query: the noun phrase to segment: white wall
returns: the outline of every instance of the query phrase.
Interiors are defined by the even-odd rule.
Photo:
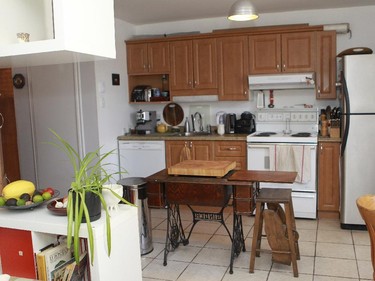
[[[135,109],[128,104],[128,83],[126,65],[126,52],[124,40],[134,36],[134,26],[123,21],[116,19],[115,23],[116,37],[116,52],[117,56],[116,60],[99,61],[95,63],[96,81],[97,108],[98,114],[99,141],[101,146],[104,146],[105,152],[117,148],[117,136],[124,134],[124,128],[130,128],[133,120],[131,116]],[[120,74],[120,86],[112,86],[112,73]],[[112,155],[107,161],[113,163],[118,163],[117,155]]]

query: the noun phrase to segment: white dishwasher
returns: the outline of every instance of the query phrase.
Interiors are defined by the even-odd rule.
[[[118,141],[119,157],[119,166],[121,169],[121,171],[127,171],[119,176],[122,178],[135,177],[146,177],[151,175],[161,170],[166,168],[165,153],[165,145],[164,141],[131,141],[121,140]]]

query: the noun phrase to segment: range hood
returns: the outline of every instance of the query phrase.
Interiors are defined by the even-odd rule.
[[[266,90],[289,89],[311,89],[315,88],[314,73],[290,73],[286,74],[275,74],[253,75],[248,75],[249,86],[250,90]]]

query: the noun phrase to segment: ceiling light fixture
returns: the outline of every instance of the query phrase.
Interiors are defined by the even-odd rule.
[[[248,0],[238,0],[231,6],[228,17],[229,20],[238,21],[245,21],[254,20],[258,18],[259,16],[255,8],[252,3]]]

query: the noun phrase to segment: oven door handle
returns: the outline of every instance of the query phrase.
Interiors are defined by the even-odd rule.
[[[302,194],[300,193],[296,193],[292,192],[292,197],[299,198],[315,198],[316,194],[315,196],[315,193],[308,193],[306,192]]]

